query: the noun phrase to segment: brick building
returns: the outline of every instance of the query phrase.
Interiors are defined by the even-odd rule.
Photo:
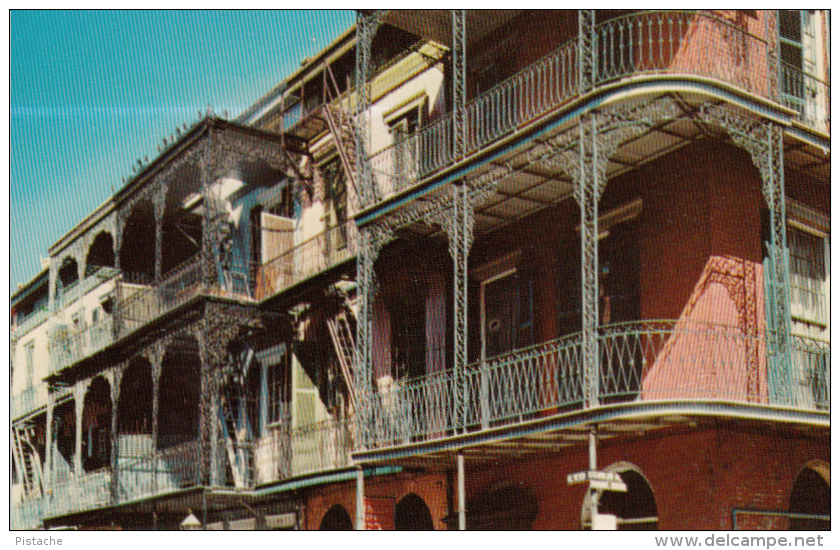
[[[830,525],[829,175],[830,161],[829,15],[827,11],[462,11],[359,11],[357,24],[234,121],[209,115],[181,130],[118,192],[51,248],[48,266],[12,297],[13,527],[177,528],[191,513],[204,528],[569,529],[610,527],[652,529],[821,528]]]

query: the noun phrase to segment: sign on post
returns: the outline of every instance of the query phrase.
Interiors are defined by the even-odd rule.
[[[619,474],[615,472],[609,472],[594,470],[576,472],[567,475],[567,483],[570,485],[589,481],[589,487],[592,489],[621,492],[627,492],[627,486],[622,480]]]

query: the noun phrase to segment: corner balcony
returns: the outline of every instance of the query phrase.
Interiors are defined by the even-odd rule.
[[[454,157],[454,113],[442,116],[414,133],[369,156],[374,186],[373,196],[361,207],[369,208],[437,175],[458,163],[467,163],[503,139],[533,127],[584,96],[635,77],[663,78],[668,77],[688,81],[706,80],[721,88],[733,90],[742,95],[773,99],[797,112],[796,120],[810,129],[824,133],[830,132],[830,85],[781,62],[776,90],[769,75],[778,68],[769,66],[769,45],[765,39],[711,13],[679,11],[648,11],[621,16],[598,23],[592,36],[594,53],[592,87],[583,86],[580,80],[582,54],[577,37],[471,100],[465,105],[465,155],[461,158]]]
[[[746,404],[757,407],[758,414],[771,408],[826,413],[830,413],[830,343],[800,336],[792,336],[790,352],[784,356],[772,352],[765,332],[754,328],[683,321],[646,321],[602,326],[598,338],[600,360],[597,389],[598,405],[672,403]],[[525,423],[531,420],[585,410],[584,397],[586,393],[580,334],[575,334],[468,365],[462,383],[463,419],[456,414],[457,380],[451,370],[392,384],[373,395],[372,447],[380,448],[441,439],[460,434]]]
[[[264,263],[256,266],[256,279],[255,298],[259,301],[265,300],[301,282],[355,257],[357,250],[357,230],[354,221],[349,221],[343,224],[331,227],[313,237],[284,250],[277,256]]]
[[[103,469],[78,476],[70,476],[64,479],[53,481],[43,502],[43,512],[44,518],[53,518],[86,511],[110,505],[111,501],[111,488],[112,474],[110,469]]]

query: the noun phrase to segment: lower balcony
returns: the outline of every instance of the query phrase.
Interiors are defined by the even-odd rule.
[[[108,506],[111,502],[111,493],[112,473],[110,469],[103,469],[79,476],[71,476],[62,480],[55,480],[52,484],[48,495],[44,500],[44,518],[52,518],[82,512]]]
[[[10,405],[11,415],[11,419],[17,419],[46,406],[48,391],[46,382],[42,382],[26,389],[22,392],[12,396]]]
[[[9,526],[11,530],[33,530],[39,527],[42,523],[43,508],[44,500],[39,498],[39,499],[13,503],[10,508],[10,522]]]
[[[201,484],[202,462],[202,441],[195,440],[168,447],[164,449],[155,450],[151,435],[120,435],[116,475],[117,503],[124,503],[171,492]]]
[[[353,449],[353,420],[330,420],[294,428],[290,428],[280,425],[269,428],[269,433],[255,442],[255,485],[263,485],[281,481],[289,478],[343,468],[350,465],[350,454]]]
[[[634,402],[724,402],[823,412],[830,412],[830,343],[793,335],[789,354],[773,354],[767,334],[759,329],[682,321],[651,321],[603,326],[598,337],[600,365],[597,389],[598,405]],[[384,386],[374,396],[370,438],[376,448],[444,438],[459,433],[499,427],[583,409],[586,393],[581,334],[575,334],[469,365],[460,385],[450,370]],[[462,418],[456,413],[459,393],[462,398]]]

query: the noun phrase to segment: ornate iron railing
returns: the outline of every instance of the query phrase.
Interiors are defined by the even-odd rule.
[[[118,446],[117,469],[117,484],[116,497],[118,502],[127,502],[140,498],[165,493],[199,484],[201,480],[202,468],[202,441],[194,440],[160,450],[154,450],[151,436],[122,436]]]
[[[355,256],[357,249],[357,230],[355,224],[352,220],[340,225],[334,226],[288,249],[275,258],[256,267],[257,277],[255,297],[258,301],[272,296],[295,284],[300,282]]]
[[[44,517],[54,517],[91,510],[109,505],[111,500],[111,477],[112,473],[110,469],[103,469],[80,476],[72,476],[64,480],[51,482],[51,495],[44,500]]]
[[[601,22],[594,29],[593,83],[597,86],[640,74],[694,76],[714,79],[763,97],[772,97],[770,72],[778,69],[768,66],[768,45],[765,39],[749,32],[747,28],[706,12],[669,10],[631,13]],[[574,38],[524,69],[473,99],[467,105],[465,116],[467,140],[466,156],[477,154],[493,142],[564,104],[583,93],[578,79],[581,57],[578,40]],[[370,156],[375,188],[374,201],[396,194],[455,161],[453,154],[453,114],[451,113]],[[782,70],[782,95],[784,103],[800,112],[800,120],[819,129],[827,129],[829,85],[785,66]],[[818,99],[807,103],[800,100],[809,96]]]
[[[92,324],[79,330],[65,327],[53,327],[50,336],[49,348],[50,358],[50,372],[54,373],[69,365],[77,362],[86,357],[90,356],[103,349],[114,341],[114,320],[112,316],[107,316]]]
[[[601,405],[630,401],[689,400],[751,403],[823,411],[830,411],[830,346],[828,342],[794,336],[788,360],[778,361],[779,354],[769,348],[764,330],[754,327],[730,326],[680,320],[676,321],[650,321],[602,326],[599,332],[598,398]],[[580,334],[575,334],[469,365],[460,390],[465,409],[464,418],[455,417],[456,379],[451,369],[414,379],[381,384],[373,398],[374,420],[369,428],[376,446],[398,445],[414,441],[440,438],[459,432],[517,423],[538,417],[583,408],[585,392]],[[789,389],[783,393],[773,389],[773,384]]]
[[[42,524],[43,510],[44,499],[37,499],[21,502],[13,503],[10,508],[10,530],[34,530]]]
[[[45,307],[34,311],[25,317],[16,327],[13,333],[13,338],[19,338],[43,323],[47,321],[49,317],[49,310]]]
[[[46,382],[41,382],[11,397],[10,407],[12,420],[19,418],[47,405],[48,386]]]
[[[804,124],[826,133],[830,132],[830,85],[819,79],[785,63],[781,63],[781,99],[783,104],[799,113],[798,119]]]
[[[353,440],[354,427],[352,419],[339,420],[331,419],[312,424],[291,428],[288,418],[281,423],[271,426],[267,434],[255,441],[255,460],[256,484],[260,485],[280,481],[288,478],[346,467],[350,464],[350,454],[353,449]]]

